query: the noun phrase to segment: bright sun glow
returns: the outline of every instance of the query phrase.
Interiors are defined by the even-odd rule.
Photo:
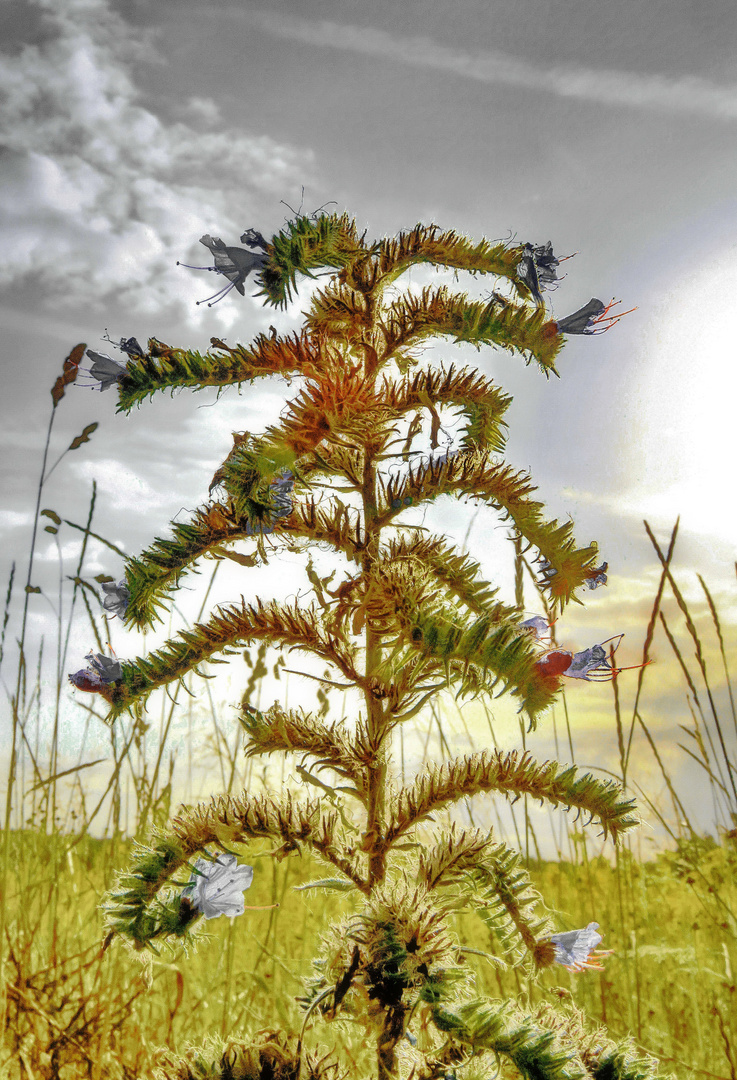
[[[628,474],[638,481],[639,494],[646,499],[651,515],[673,521],[678,513],[691,531],[733,541],[737,532],[732,461],[737,422],[737,345],[732,297],[737,296],[737,253],[733,250],[714,257],[706,267],[679,280],[652,312],[627,410],[629,423],[623,452],[628,459]]]

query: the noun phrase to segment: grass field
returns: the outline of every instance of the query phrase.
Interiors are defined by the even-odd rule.
[[[81,759],[64,777],[59,755],[59,697],[66,686],[58,681],[52,734],[46,746],[32,730],[42,694],[40,658],[34,682],[24,650],[27,590],[15,691],[9,694],[10,761],[2,842],[0,932],[3,954],[1,1076],[47,1080],[80,1077],[136,1080],[152,1076],[163,1052],[213,1037],[244,1038],[262,1029],[300,1030],[304,1015],[295,1001],[311,972],[321,933],[352,911],[353,897],[320,890],[296,891],[293,887],[326,875],[306,851],[277,862],[268,856],[269,845],[253,843],[241,855],[257,869],[246,903],[279,907],[209,923],[208,936],[189,955],[164,949],[148,971],[118,944],[103,952],[101,898],[128,860],[133,836],[147,840],[151,823],[164,823],[175,808],[173,758],[166,747],[171,728],[163,712],[158,735],[132,724],[110,745],[104,791],[90,791]],[[707,591],[713,638],[708,656],[721,662],[724,674],[711,683],[700,633],[669,569],[669,555],[663,557],[661,586],[645,636],[644,659],[657,627],[678,661],[693,722],[682,750],[696,762],[703,797],[715,807],[711,835],[700,835],[690,824],[666,762],[637,705],[651,668],[640,669],[632,720],[649,742],[669,809],[642,791],[641,812],[663,828],[671,849],[644,860],[636,836],[619,844],[614,862],[593,854],[580,827],[555,810],[562,857],[551,863],[534,858],[538,843],[525,801],[512,808],[514,836],[520,838],[526,865],[557,925],[567,930],[599,922],[606,947],[615,949],[602,972],[570,973],[557,965],[530,984],[517,968],[499,966],[500,946],[475,911],[458,914],[454,927],[462,943],[487,955],[467,954],[476,982],[475,993],[517,1000],[530,1009],[544,1002],[573,1002],[617,1040],[631,1034],[640,1049],[661,1059],[663,1075],[737,1080],[737,800],[734,796],[734,737],[737,727],[722,627]],[[210,792],[280,785],[255,761],[244,762],[239,743],[212,708],[214,775]],[[372,1076],[374,1063],[363,1033],[344,1021],[312,1022],[306,1032],[307,1047],[335,1047],[347,1076]],[[620,783],[628,780],[630,720],[623,718],[615,692],[610,727],[617,737]],[[667,586],[679,609],[688,655],[666,622],[658,624],[661,592]],[[65,628],[59,627],[57,671],[64,671]],[[422,1043],[433,1036],[416,1021],[414,1034]],[[446,718],[435,716],[442,752]],[[408,1072],[412,1049],[402,1046]],[[263,673],[254,660],[254,684]]]

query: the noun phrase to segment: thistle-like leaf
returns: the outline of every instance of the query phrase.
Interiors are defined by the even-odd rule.
[[[400,232],[396,238],[382,240],[378,246],[378,277],[383,287],[394,281],[411,266],[423,263],[466,270],[472,273],[490,274],[508,279],[519,294],[526,298],[532,295],[529,289],[518,277],[518,265],[523,253],[523,246],[508,246],[504,243],[493,243],[485,239],[476,243],[452,230],[443,232],[438,225],[417,225],[411,231]]]
[[[463,437],[462,445],[464,449],[477,445],[499,454],[504,450],[506,425],[504,415],[512,399],[480,373],[470,368],[457,369],[452,365],[447,369],[423,370],[407,376],[400,382],[384,378],[379,399],[399,415],[411,410],[431,407],[451,406],[463,410],[468,422]]]
[[[474,301],[443,286],[436,289],[427,286],[419,296],[407,293],[397,298],[382,312],[379,323],[385,340],[385,358],[390,357],[394,350],[409,347],[430,336],[453,336],[455,343],[466,342],[479,348],[485,344],[499,347],[522,354],[528,364],[533,357],[546,375],[557,374],[554,361],[562,345],[562,339],[545,331],[545,309],[512,304],[494,294],[488,301]]]
[[[448,494],[456,494],[485,501],[501,513],[503,520],[512,522],[516,533],[536,548],[555,572],[547,584],[552,598],[562,606],[572,598],[575,590],[583,585],[598,556],[598,548],[594,543],[583,549],[576,549],[571,523],[560,524],[556,521],[547,521],[542,514],[543,504],[528,498],[535,489],[528,474],[517,472],[508,465],[496,463],[489,451],[479,451],[446,456],[445,460],[411,467],[407,475],[389,481],[386,488],[387,505],[381,520],[388,522],[396,515],[393,505],[403,506],[407,498],[419,502]]]
[[[476,912],[495,934],[510,960],[518,962],[525,951],[534,965],[537,959],[539,942],[555,931],[550,919],[537,917],[533,910],[541,900],[540,894],[533,886],[528,872],[521,864],[521,854],[502,843],[484,853],[475,866],[469,868],[467,878]]]
[[[351,782],[358,793],[363,796],[365,784],[365,769],[362,761],[354,746],[354,741],[343,720],[327,725],[321,720],[302,710],[285,710],[276,702],[266,712],[260,712],[244,702],[240,715],[240,721],[247,734],[246,757],[270,753],[277,750],[302,753],[312,758],[318,771],[328,767]]]
[[[416,872],[417,879],[425,884],[429,892],[439,887],[456,883],[464,878],[467,872],[475,866],[484,853],[495,846],[492,836],[479,830],[459,831],[456,823],[452,822],[448,833],[440,837],[434,847],[420,851]]]
[[[188,572],[195,572],[193,565],[198,559],[228,543],[247,538],[249,519],[235,513],[231,507],[220,502],[196,510],[189,522],[172,522],[173,537],[169,539],[156,539],[149,548],[136,557],[129,558],[126,570],[130,599],[126,612],[126,620],[140,629],[152,626],[155,620],[162,621],[159,611],[164,605],[167,594],[178,587],[181,577]]]
[[[354,663],[354,651],[350,644],[336,639],[322,624],[319,610],[312,607],[304,609],[274,602],[263,604],[260,600],[254,605],[245,604],[219,607],[207,623],[195,625],[147,656],[122,665],[122,681],[101,688],[100,692],[112,706],[108,719],[112,720],[138,701],[142,702],[157,688],[181,678],[200,664],[211,659],[217,653],[224,653],[254,641],[264,640],[274,645],[288,646],[309,652],[336,665],[346,677],[355,682],[358,678]]]
[[[476,1000],[449,1007],[436,1006],[432,1011],[433,1023],[442,1031],[475,1051],[490,1050],[509,1058],[525,1080],[589,1080],[588,1073],[579,1057],[557,1039],[555,1032],[537,1029],[529,1018],[523,1018],[515,1007],[505,1002]]]
[[[536,763],[529,754],[513,751],[503,754],[496,750],[462,757],[441,765],[427,765],[417,776],[411,785],[394,795],[389,822],[385,833],[387,847],[437,809],[474,794],[496,791],[515,801],[524,794],[556,806],[573,807],[599,820],[605,837],[610,834],[615,843],[623,833],[639,824],[635,812],[635,800],[622,798],[622,788],[614,781],[594,778],[590,773],[581,775],[575,765],[564,769],[556,762]]]
[[[422,537],[415,539],[401,537],[392,539],[382,551],[382,561],[391,564],[399,561],[416,562],[424,567],[428,573],[463,605],[475,614],[488,614],[498,590],[480,577],[480,566],[470,556],[457,554],[454,548],[441,537]],[[498,605],[498,620],[514,615],[515,609]]]
[[[278,858],[298,849],[301,842],[307,844],[325,860],[337,868],[362,891],[368,891],[368,886],[362,876],[357,858],[345,854],[348,844],[345,831],[339,823],[339,814],[335,809],[326,810],[323,800],[315,799],[295,804],[290,792],[279,798],[264,796],[217,796],[194,808],[185,810],[172,821],[170,828],[174,837],[189,850],[200,850],[209,843],[239,843],[259,835],[284,841],[275,853]]]
[[[284,338],[259,334],[250,346],[237,345],[232,348],[218,339],[212,339],[213,349],[203,354],[197,351],[164,346],[154,338],[149,341],[149,352],[145,357],[129,359],[125,374],[120,378],[118,411],[127,413],[138,403],[160,391],[185,386],[197,391],[209,386],[239,385],[263,376],[278,374],[288,378],[293,375],[313,375],[334,360],[333,353],[328,342],[322,342],[303,331]]]

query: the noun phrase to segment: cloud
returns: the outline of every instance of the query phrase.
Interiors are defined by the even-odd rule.
[[[191,258],[198,237],[207,230],[235,242],[246,225],[258,225],[260,209],[274,202],[273,191],[291,189],[311,178],[313,152],[284,145],[263,134],[230,130],[218,122],[217,103],[193,97],[177,119],[163,119],[142,104],[132,73],[132,65],[147,62],[147,42],[110,9],[106,0],[31,0],[43,13],[50,33],[43,45],[27,45],[16,55],[2,57],[0,87],[4,131],[0,156],[0,217],[5,249],[13,254],[0,267],[0,282],[9,285],[28,278],[57,306],[100,300],[112,294],[131,311],[152,312],[179,301],[192,317],[192,301],[212,292],[210,276],[195,276],[176,268],[176,259],[206,263],[208,258]]]
[[[490,84],[500,84],[557,96],[612,106],[701,115],[723,120],[737,119],[737,85],[719,85],[698,77],[674,77],[633,72],[558,65],[544,68],[519,58],[488,50],[471,53],[439,44],[426,37],[404,37],[382,30],[324,20],[313,22],[280,12],[239,8],[230,10],[269,33],[311,45],[348,51],[430,69]]]

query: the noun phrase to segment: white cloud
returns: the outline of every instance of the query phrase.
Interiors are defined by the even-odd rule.
[[[426,37],[404,37],[382,30],[324,20],[313,22],[283,13],[239,7],[230,10],[270,33],[320,47],[328,47],[396,61],[401,64],[427,68],[486,83],[507,85],[523,89],[609,105],[711,116],[720,119],[737,119],[737,85],[717,85],[702,78],[649,75],[636,72],[556,66],[545,68],[519,58],[488,50],[471,53],[439,44]]]
[[[0,152],[0,222],[11,257],[3,260],[0,281],[8,285],[28,276],[56,306],[100,300],[112,293],[132,311],[153,312],[178,302],[198,322],[193,300],[209,295],[212,275],[199,277],[176,268],[176,259],[204,264],[211,260],[204,254],[191,258],[198,237],[208,230],[234,244],[245,227],[258,224],[260,210],[274,201],[274,191],[289,190],[310,178],[313,156],[310,150],[281,145],[266,135],[229,130],[218,123],[217,102],[193,97],[179,120],[166,120],[143,106],[131,72],[131,56],[146,59],[146,43],[101,0],[32,0],[44,13],[53,36],[42,45],[26,45],[17,56],[5,56],[0,67],[0,95],[3,117],[3,148]]]

